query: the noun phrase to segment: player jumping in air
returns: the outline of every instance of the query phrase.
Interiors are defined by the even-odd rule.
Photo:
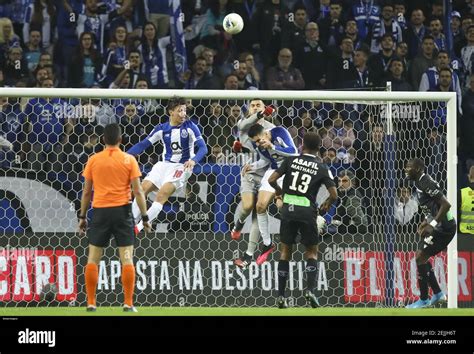
[[[236,213],[236,222],[231,232],[232,239],[237,240],[240,238],[242,229],[246,219],[255,207],[255,197],[259,190],[262,178],[265,173],[266,167],[249,169],[245,165],[242,171],[246,171],[241,175],[241,186],[240,190],[241,196],[241,202],[238,207]],[[238,121],[237,125],[239,132],[240,144],[252,152],[256,152],[251,140],[248,136],[248,132],[251,127],[256,124],[260,124],[266,129],[270,129],[276,127],[270,122],[264,119],[270,116],[275,110],[270,106],[265,106],[261,99],[252,99],[249,104],[249,108],[248,117],[242,119]],[[255,211],[252,216],[252,222],[247,249],[241,257],[234,260],[234,264],[244,270],[250,263],[258,243],[260,233]]]
[[[262,250],[256,261],[257,265],[264,263],[269,255],[275,248],[270,235],[267,209],[274,196],[275,190],[268,182],[268,179],[275,169],[279,167],[286,157],[297,155],[297,149],[288,131],[282,127],[276,127],[266,131],[262,125],[256,124],[249,129],[248,135],[252,140],[255,148],[259,154],[260,158],[257,162],[243,170],[243,174],[254,168],[261,168],[258,166],[269,166],[262,179],[258,194],[256,206],[258,226],[263,240],[264,245]],[[282,184],[282,178],[278,182]]]
[[[275,189],[275,198],[281,214],[280,237],[280,259],[278,265],[278,292],[277,307],[286,309],[288,305],[285,295],[286,284],[289,273],[289,265],[298,231],[301,235],[301,243],[305,245],[306,266],[305,271],[307,283],[305,297],[311,307],[315,308],[319,306],[318,300],[314,293],[318,271],[317,255],[319,239],[317,223],[318,209],[316,203],[316,199],[320,186],[324,183],[330,195],[322,204],[319,209],[324,214],[337,199],[337,192],[332,174],[317,156],[321,145],[321,137],[315,133],[305,133],[303,140],[303,151],[301,155],[287,158],[276,171],[273,171],[267,182]],[[282,187],[276,182],[284,176]]]
[[[411,159],[407,164],[405,170],[407,177],[415,182],[420,207],[426,219],[418,226],[418,233],[423,240],[423,248],[416,253],[416,260],[420,293],[420,299],[405,307],[410,309],[425,308],[447,300],[446,295],[441,290],[432,268],[429,258],[444,250],[454,237],[456,232],[456,223],[455,219],[450,211],[451,206],[444,195],[438,183],[424,172],[425,167],[424,162],[420,159]],[[428,285],[433,291],[433,296],[429,300],[428,295]]]
[[[161,141],[164,145],[163,160],[155,164],[142,183],[142,187],[146,196],[151,192],[158,190],[155,200],[152,204],[147,213],[151,223],[158,215],[169,198],[173,193],[178,192],[185,187],[186,183],[189,178],[196,163],[200,161],[207,154],[208,150],[206,145],[197,126],[192,122],[186,119],[186,101],[184,98],[175,96],[169,100],[167,108],[169,115],[169,122],[157,125],[148,137],[135,145],[126,152],[132,155],[138,155],[157,142]],[[133,215],[135,222],[138,222],[136,231],[140,232],[143,228],[143,224],[140,220],[140,212],[135,199],[132,206]],[[194,155],[194,147],[195,143],[198,147],[198,151]]]

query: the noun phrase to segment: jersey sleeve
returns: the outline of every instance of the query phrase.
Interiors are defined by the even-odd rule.
[[[130,159],[131,168],[130,171],[130,181],[138,177],[141,177],[141,172],[139,168],[138,163],[134,156],[127,154]]]
[[[285,159],[280,166],[276,171],[280,176],[282,176],[286,174],[289,166],[290,166],[293,159],[294,158],[289,157]]]
[[[425,176],[420,182],[419,186],[423,193],[427,194],[429,197],[437,199],[442,197],[444,195],[438,183],[428,176]]]
[[[327,168],[324,168],[324,169],[320,171],[324,171],[322,181],[324,185],[325,185],[327,189],[331,187],[336,187],[336,185],[334,181],[334,178],[331,171]]]
[[[255,113],[247,118],[241,119],[237,122],[237,127],[240,133],[246,133],[250,128],[252,126],[257,123],[260,119],[261,117],[258,116],[258,113]]]
[[[88,180],[92,181],[92,166],[94,158],[92,157],[91,157],[86,164],[85,168],[84,169],[83,174],[82,174],[85,179]]]

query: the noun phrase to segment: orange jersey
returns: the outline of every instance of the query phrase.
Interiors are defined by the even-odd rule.
[[[106,149],[92,156],[88,161],[84,170],[83,175],[85,179],[92,181],[94,193],[92,207],[97,208],[113,207],[125,205],[129,203],[131,199],[131,180],[141,176],[141,174],[135,157],[122,151],[118,148],[106,148]]]

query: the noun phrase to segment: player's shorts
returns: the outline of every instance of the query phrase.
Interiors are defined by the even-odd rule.
[[[317,245],[319,243],[320,239],[318,232],[317,221],[317,213],[313,208],[290,205],[285,203],[281,210],[280,238],[280,242],[291,245],[296,243],[296,239],[299,233],[301,235],[301,239],[300,243],[307,246]]]
[[[193,171],[185,171],[183,163],[173,163],[165,161],[160,161],[154,165],[151,171],[147,175],[144,179],[149,181],[155,185],[159,189],[166,183],[171,183],[175,186],[176,190],[173,194],[177,194],[183,191],[188,179],[191,175]]]
[[[431,257],[446,249],[448,245],[454,237],[456,232],[456,226],[453,230],[434,229],[433,234],[427,237],[423,241],[423,253]]]
[[[134,222],[130,203],[126,205],[117,207],[99,208],[94,208],[91,221],[90,226],[87,232],[89,244],[99,247],[105,247],[109,245],[110,238],[113,235],[116,241],[117,246],[122,247],[130,246],[134,245],[135,240],[134,229]]]
[[[272,175],[275,170],[273,169],[268,169],[265,173],[262,179],[261,184],[259,191],[267,191],[273,193],[275,193],[275,190],[268,182],[269,177]],[[284,177],[282,175],[277,181],[278,184],[281,188],[283,181]]]
[[[245,175],[241,177],[241,180],[240,193],[250,193],[257,194],[260,188],[262,179],[262,175],[260,175],[253,173],[246,173]]]

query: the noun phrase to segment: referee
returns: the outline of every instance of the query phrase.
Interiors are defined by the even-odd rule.
[[[98,266],[104,249],[109,243],[111,235],[113,235],[119,248],[120,259],[122,264],[122,282],[124,293],[124,304],[123,311],[128,312],[138,312],[133,305],[133,298],[135,282],[135,270],[133,262],[133,250],[135,238],[134,231],[134,224],[131,209],[131,184],[144,222],[144,227],[147,232],[151,232],[151,227],[148,221],[146,202],[140,182],[141,173],[135,158],[121,150],[119,146],[122,140],[121,135],[121,130],[118,124],[110,124],[105,127],[103,139],[106,147],[103,151],[93,155],[88,161],[83,173],[85,179],[81,202],[81,208],[79,218],[79,230],[81,235],[85,234],[87,227],[86,214],[92,198],[92,189],[94,189],[94,196],[92,204],[93,212],[91,224],[88,231],[89,247],[88,261],[85,271],[85,276],[87,299],[87,311],[96,312],[96,289],[98,281]]]

